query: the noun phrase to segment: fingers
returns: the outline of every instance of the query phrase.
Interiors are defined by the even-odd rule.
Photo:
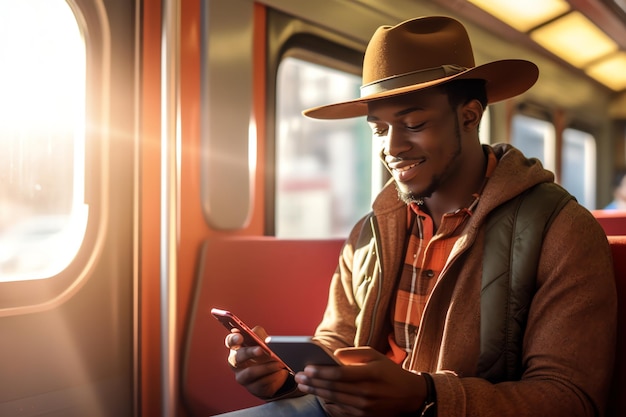
[[[301,391],[317,395],[323,398],[339,402],[346,402],[346,397],[336,397],[342,394],[363,398],[364,397],[375,396],[381,383],[387,384],[385,380],[390,371],[403,373],[407,373],[385,356],[373,350],[346,349],[341,352],[334,352],[345,363],[350,356],[350,361],[354,361],[354,365],[332,366],[307,366],[304,371],[296,374],[295,379]],[[359,362],[363,359],[367,362]]]
[[[270,397],[274,392],[280,388],[286,379],[287,371],[283,368],[282,364],[274,360],[259,346],[253,347],[240,347],[235,350],[230,350],[228,362],[235,375],[235,380],[253,394],[261,398]]]
[[[338,366],[319,366],[309,365],[301,372],[302,376],[312,380],[341,381],[348,383],[379,379],[380,375],[376,370],[378,364],[377,361],[370,361],[366,363],[359,362],[350,365]]]
[[[270,357],[268,353],[263,350],[260,346],[252,346],[244,345],[245,338],[237,328],[231,330],[231,333],[226,336],[225,341],[226,347],[230,350],[228,358],[229,365],[234,369],[243,369],[257,364],[261,364],[273,361]],[[253,329],[260,337],[264,338],[266,333],[264,329],[260,326],[258,326]]]
[[[242,346],[243,341],[243,337],[240,333],[238,329],[232,329],[230,334],[227,335],[225,339],[225,343],[226,347],[232,350],[235,350]]]
[[[225,344],[227,348],[232,349],[237,349],[242,346],[245,339],[238,328],[231,329],[231,333],[226,336],[225,340]],[[264,328],[260,326],[255,326],[252,330],[258,335],[261,340],[265,340],[268,335]]]
[[[369,374],[360,369],[340,369],[336,367],[307,366],[304,371],[296,374],[294,378],[303,392],[312,393],[328,399],[340,400],[333,396],[342,393],[360,396],[366,394],[363,389],[366,389],[367,380],[370,379]],[[343,367],[348,368],[349,366]]]
[[[359,362],[354,365],[346,365],[335,367],[307,366],[304,371],[296,374],[295,379],[298,384],[298,389],[303,392],[315,395],[350,415],[397,415],[419,409],[425,396],[425,384],[423,377],[403,369],[384,355],[380,354],[374,355],[366,352],[364,359],[371,359],[367,362]],[[354,356],[359,356],[365,352],[356,352]],[[348,355],[354,354],[350,351]]]
[[[277,361],[258,362],[253,359],[235,363],[236,367],[233,367],[237,381],[243,385],[247,385],[254,381],[282,371],[287,372]]]
[[[231,367],[238,369],[245,368],[257,364],[269,362],[271,359],[267,353],[259,346],[249,347],[241,347],[241,346],[236,349],[231,349],[229,355],[228,361]]]
[[[305,393],[314,395],[324,400],[327,411],[332,411],[328,406],[330,405],[338,411],[332,415],[363,415],[363,409],[369,406],[370,399],[376,394],[373,391],[376,387],[372,385],[363,383],[359,384],[357,389],[354,388],[355,384],[342,382],[312,379],[304,380],[301,373],[297,373],[295,378],[298,383],[298,389]]]
[[[261,347],[257,345],[251,346],[248,341],[244,346],[244,336],[238,329],[234,329],[226,337],[224,342],[229,351],[228,362],[235,375],[235,380],[252,394],[260,398],[270,398],[274,393],[280,389],[287,379],[288,373],[282,364],[274,359]],[[263,341],[268,335],[262,327],[258,326],[252,329]],[[248,337],[248,340],[253,339]]]
[[[275,370],[271,371],[271,363],[266,366],[264,365],[247,368],[241,372],[236,374],[236,381],[243,386],[254,395],[260,398],[270,398],[283,386],[289,375],[287,371],[283,369]]]

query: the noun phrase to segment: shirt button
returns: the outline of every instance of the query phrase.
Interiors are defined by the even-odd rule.
[[[429,278],[431,278],[435,275],[433,270],[427,269],[429,270],[425,270],[423,274],[425,274],[423,275]]]

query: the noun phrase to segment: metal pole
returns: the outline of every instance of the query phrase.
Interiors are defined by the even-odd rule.
[[[179,46],[180,0],[162,0],[161,74],[161,188],[160,281],[161,299],[160,303],[161,317],[161,358],[162,380],[162,417],[175,417],[178,402],[177,385],[178,378],[176,365],[177,351],[176,343],[177,283],[177,254],[179,230],[179,153],[180,133],[179,72]]]

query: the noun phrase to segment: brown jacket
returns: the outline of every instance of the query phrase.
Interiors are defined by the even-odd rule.
[[[540,182],[553,182],[553,175],[509,145],[497,145],[493,148],[500,162],[485,188],[479,204],[455,246],[425,309],[415,349],[415,370],[433,373],[437,395],[438,417],[485,416],[546,416],[601,416],[604,412],[614,358],[616,325],[616,293],[609,248],[605,234],[591,214],[575,201],[569,202],[554,220],[544,238],[537,274],[537,289],[529,313],[522,349],[523,375],[521,380],[494,384],[475,377],[480,348],[480,289],[486,216],[497,206]],[[339,264],[331,285],[328,306],[315,336],[333,350],[342,347],[370,345],[383,353],[388,350],[387,337],[391,329],[390,308],[403,255],[403,244],[406,228],[406,206],[398,198],[393,184],[388,184],[373,203],[373,216],[367,216],[355,226],[343,249]],[[451,302],[444,301],[446,291],[452,291]],[[362,232],[371,226],[374,231]]]

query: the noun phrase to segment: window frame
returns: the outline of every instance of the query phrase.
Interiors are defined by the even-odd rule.
[[[517,117],[522,117],[524,118],[538,121],[552,127],[552,131],[546,141],[546,135],[543,136],[543,150],[544,154],[542,164],[544,168],[556,174],[556,168],[557,166],[556,159],[559,149],[557,149],[557,129],[554,122],[548,117],[541,114],[522,111],[516,112],[511,116],[511,144],[521,150],[527,158],[534,157],[540,159],[534,155],[530,155],[522,150],[521,148],[517,147],[513,140],[513,126]]]
[[[291,57],[296,58],[320,65],[326,66],[355,75],[361,76],[362,61],[365,44],[349,41],[329,31],[304,21],[284,14],[270,8],[267,15],[268,22],[267,47],[267,70],[266,133],[267,141],[265,161],[266,170],[265,185],[265,205],[264,234],[270,236],[276,236],[275,212],[276,208],[276,148],[277,144],[276,123],[276,108],[277,100],[276,93],[278,69],[280,64],[284,58]],[[376,176],[372,172],[373,180]]]
[[[564,152],[565,150],[565,131],[572,130],[586,134],[593,143],[593,149],[589,153],[589,143],[584,144],[586,152],[584,152],[585,160],[585,166],[592,175],[592,178],[585,177],[583,186],[584,192],[584,201],[579,201],[580,204],[591,210],[595,209],[597,204],[598,163],[598,139],[591,129],[579,126],[576,123],[565,126],[561,134],[562,138],[560,151],[561,169],[559,176],[560,181],[562,181],[565,164]]]
[[[53,276],[27,280],[0,282],[0,317],[46,310],[59,305],[76,293],[87,280],[102,251],[107,223],[107,210],[103,203],[107,201],[108,189],[107,171],[108,163],[108,121],[109,99],[108,95],[110,72],[110,30],[104,5],[101,0],[92,1],[84,0],[65,0],[76,17],[77,24],[84,37],[86,66],[85,83],[85,139],[84,150],[85,156],[84,205],[88,206],[88,215],[83,240],[73,260],[62,270]]]

